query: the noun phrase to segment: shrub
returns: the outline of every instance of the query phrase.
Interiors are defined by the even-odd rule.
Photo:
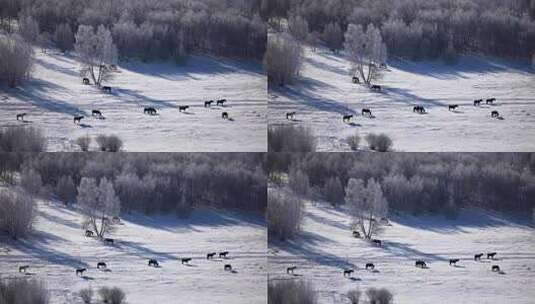
[[[359,289],[354,289],[347,292],[347,296],[351,303],[352,304],[359,304],[362,293]]]
[[[111,288],[103,287],[99,290],[99,293],[103,302],[109,304],[119,304],[124,303],[126,297],[125,294],[120,288],[116,287]]]
[[[90,144],[91,142],[91,138],[87,135],[85,136],[83,136],[76,139],[76,144],[80,147],[81,151],[87,152],[89,149]]]
[[[309,194],[310,186],[309,179],[306,173],[301,170],[293,168],[292,168],[289,173],[288,181],[289,183],[290,188],[296,193],[300,195],[305,196]]]
[[[123,143],[121,139],[118,136],[114,135],[107,136],[105,135],[99,135],[96,139],[97,144],[98,144],[101,151],[116,152],[120,151],[122,147]]]
[[[293,237],[300,229],[303,215],[303,203],[297,196],[287,189],[279,188],[270,188],[268,191],[268,195],[267,218],[270,236],[272,234],[282,240]]]
[[[34,55],[32,46],[21,37],[18,35],[14,34],[12,35],[0,35],[0,58],[3,58],[0,62],[0,81],[5,81],[10,87],[14,87],[20,83],[24,79],[28,77],[32,68]]]
[[[65,52],[73,49],[74,47],[74,35],[69,24],[63,23],[65,24],[60,24],[56,29],[55,33],[54,34],[54,39],[57,46],[62,52]]]
[[[69,176],[64,176],[66,175],[60,177],[56,186],[55,191],[55,192],[59,199],[60,199],[66,204],[75,200],[77,194],[76,187],[71,177]]]
[[[308,128],[300,126],[286,125],[280,125],[276,126],[269,126],[268,131],[268,144],[270,152],[315,152],[316,146],[316,140],[311,130]]]
[[[26,235],[31,231],[34,215],[34,204],[32,198],[21,190],[0,189],[0,231],[5,231],[12,237],[16,239]]]
[[[346,139],[347,144],[350,146],[351,150],[356,151],[357,151],[359,146],[360,140],[360,136],[356,134],[354,135],[348,136]]]
[[[283,86],[291,82],[299,73],[302,63],[302,56],[303,51],[301,46],[289,33],[284,33],[282,34],[272,34],[268,36],[267,50],[264,56],[264,68],[268,76],[268,83],[276,85]]]
[[[90,288],[87,288],[80,290],[79,294],[85,304],[91,304],[94,293],[92,289]]]
[[[393,296],[391,292],[385,288],[379,289],[374,288],[370,288],[365,292],[368,297],[370,304],[388,304],[392,303],[393,299]]]
[[[390,150],[393,144],[392,140],[387,135],[383,133],[378,135],[376,134],[371,133],[366,136],[366,139],[368,143],[370,149],[373,150],[380,152],[386,152]]]
[[[43,187],[41,176],[38,172],[33,169],[29,168],[24,168],[21,173],[21,185],[27,192],[28,193],[32,195],[38,195],[40,194]]]
[[[284,280],[274,281],[276,280],[270,280],[268,284],[268,304],[314,304],[318,302],[317,298],[317,294],[312,284],[306,281]]]
[[[345,194],[344,189],[340,180],[338,177],[331,177],[329,178],[328,178],[324,185],[323,192],[327,201],[334,205],[337,203],[343,202],[344,200]]]
[[[47,141],[42,132],[38,129],[31,127],[10,126],[8,127],[0,128],[0,152],[42,152],[46,150]]]
[[[10,279],[2,278],[4,279],[0,279],[0,303],[29,304],[49,304],[49,293],[45,285],[42,281],[34,280],[29,280],[20,278]]]

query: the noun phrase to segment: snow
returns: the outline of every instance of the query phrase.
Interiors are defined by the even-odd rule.
[[[82,218],[78,211],[49,202],[40,202],[34,235],[30,239],[16,242],[0,239],[0,275],[4,277],[23,277],[18,272],[18,265],[30,265],[29,276],[44,279],[52,293],[52,303],[82,303],[76,293],[83,288],[91,287],[95,290],[103,286],[118,286],[126,292],[128,303],[266,303],[266,266],[267,237],[263,217],[216,210],[195,210],[189,219],[178,219],[174,216],[147,216],[136,214],[124,216],[117,230],[109,236],[117,241],[114,246],[106,245],[94,238],[86,238],[81,227]],[[213,251],[229,251],[229,259],[206,260],[206,254]],[[160,263],[161,268],[147,267],[149,258],[156,258]],[[77,267],[88,267],[84,278],[74,275]],[[96,264],[100,261],[106,262],[110,271],[96,270]],[[188,266],[180,264],[182,256],[194,258]],[[223,264],[231,264],[235,272],[224,271]]]
[[[271,280],[303,279],[311,281],[320,294],[320,303],[349,303],[343,295],[349,290],[357,288],[364,292],[368,287],[387,288],[393,293],[395,303],[526,303],[533,303],[535,293],[535,230],[519,220],[504,219],[482,211],[465,211],[456,220],[449,220],[439,216],[425,216],[415,217],[407,215],[393,216],[390,221],[392,226],[387,226],[383,233],[377,237],[383,241],[382,249],[363,240],[353,238],[351,232],[351,219],[343,209],[317,204],[307,203],[302,231],[294,241],[284,242],[270,239],[269,271]],[[479,263],[473,260],[474,254],[497,251],[496,261],[487,260],[485,255]],[[414,267],[415,259],[423,259],[429,268],[423,269]],[[343,268],[354,268],[353,279],[343,277]],[[491,265],[500,265],[505,274],[500,274],[491,271]],[[286,267],[296,265],[295,277],[286,273]],[[377,272],[362,269],[370,262],[375,264]],[[461,258],[456,267],[449,265],[449,258]]]
[[[76,138],[86,135],[94,137],[100,134],[117,134],[123,141],[125,150],[132,152],[236,152],[262,152],[267,150],[267,91],[266,78],[260,65],[254,62],[232,60],[202,56],[192,56],[182,66],[171,63],[155,63],[123,62],[118,65],[119,70],[113,79],[102,84],[112,86],[112,94],[103,93],[93,86],[83,85],[79,73],[80,66],[75,57],[51,52],[44,54],[36,48],[36,59],[32,78],[24,85],[13,90],[0,85],[0,126],[13,125],[30,125],[40,127],[50,139],[49,151],[73,151],[78,149],[74,142]],[[214,105],[209,109],[204,107],[204,100],[228,99],[224,107]],[[159,116],[144,115],[142,109],[148,105],[159,109]],[[102,120],[90,116],[93,109],[101,110],[106,119]],[[16,121],[15,115],[24,112],[28,113],[26,123]],[[76,115],[85,115],[81,125],[75,125],[72,118]],[[189,111],[180,113],[178,105],[190,105]],[[224,111],[228,112],[231,119],[223,120],[220,115]]]
[[[304,55],[303,68],[297,81],[293,84],[283,88],[272,88],[269,92],[269,124],[291,123],[309,126],[318,136],[318,151],[346,151],[351,150],[344,140],[347,136],[357,133],[363,137],[369,133],[385,133],[392,137],[395,151],[423,152],[460,151],[466,152],[487,151],[501,152],[530,151],[535,150],[535,71],[526,63],[476,57],[462,57],[456,66],[448,66],[439,61],[412,62],[392,60],[382,78],[375,82],[383,86],[382,93],[372,92],[365,86],[351,83],[351,63],[341,55],[337,55],[321,49],[314,53],[307,48]],[[473,99],[497,98],[496,105],[473,106]],[[418,104],[424,106],[429,114],[423,115],[413,113],[412,107]],[[343,124],[341,115],[346,114],[356,114],[352,124]],[[370,108],[375,118],[365,118],[360,115],[361,108]],[[285,112],[296,111],[296,121],[287,122]],[[491,119],[491,110],[498,110],[503,119]],[[457,111],[448,111],[449,104],[459,104]]]

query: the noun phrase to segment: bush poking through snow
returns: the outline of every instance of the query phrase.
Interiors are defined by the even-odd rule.
[[[369,288],[366,292],[367,297],[368,295],[369,303],[372,304],[388,304],[393,303],[393,296],[391,292],[385,288],[378,289],[374,288]]]
[[[85,289],[81,289],[79,293],[80,297],[82,300],[84,304],[91,304],[93,297],[94,294],[93,289],[89,288],[83,288]]]
[[[0,128],[0,152],[42,152],[46,150],[47,142],[45,137],[42,132],[38,129],[31,127],[10,126],[8,127]]]
[[[268,144],[270,152],[315,152],[316,148],[316,140],[311,130],[308,128],[300,126],[286,125],[280,125],[276,126],[269,126],[268,131]]]
[[[366,137],[369,147],[372,150],[380,152],[386,152],[390,150],[393,144],[393,143],[389,136],[383,133],[376,135],[378,134],[369,133]]]
[[[317,298],[317,294],[312,284],[308,282],[300,280],[301,281],[293,280],[270,280],[268,284],[268,304],[315,304],[318,302]]]
[[[4,278],[0,280],[0,303],[5,304],[11,303],[18,304],[49,304],[49,293],[45,285],[42,281],[34,280],[29,280],[20,278],[8,279]]]
[[[21,175],[21,179],[20,183],[22,187],[26,190],[29,195],[37,196],[42,193],[43,185],[41,175],[35,170],[31,168],[23,168]]]
[[[346,141],[347,143],[353,151],[357,151],[360,143],[360,136],[357,134],[353,135],[351,135],[346,138]]]
[[[114,135],[108,135],[110,136],[103,135],[99,135],[96,139],[97,144],[98,144],[101,151],[114,152],[119,152],[123,146],[123,142],[122,141],[118,136]]]
[[[347,292],[347,296],[351,303],[352,304],[359,304],[361,298],[362,292],[358,289],[354,289]]]
[[[8,235],[16,239],[25,236],[31,231],[34,217],[34,203],[31,197],[20,189],[15,190],[5,189],[0,189],[0,232],[6,231]]]
[[[91,142],[91,138],[87,135],[85,136],[83,136],[76,139],[76,144],[80,147],[81,151],[86,152],[90,149],[89,148]]]
[[[103,302],[109,304],[121,304],[125,302],[126,296],[125,294],[120,288],[116,287],[111,288],[103,287],[99,289],[99,293]]]
[[[302,201],[293,193],[290,190],[281,188],[270,188],[268,191],[268,195],[267,218],[270,236],[272,234],[282,240],[283,240],[293,237],[300,229],[303,216],[303,209],[304,205]]]

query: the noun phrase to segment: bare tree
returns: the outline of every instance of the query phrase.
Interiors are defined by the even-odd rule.
[[[117,49],[115,45],[110,31],[101,24],[96,31],[96,33],[93,27],[84,25],[80,25],[77,33],[75,37],[75,49],[83,66],[82,69],[82,75],[88,74],[92,78],[94,83],[99,87],[103,80],[109,79],[112,75],[107,65],[116,63],[117,59]]]
[[[31,43],[36,43],[40,32],[38,23],[30,16],[21,16],[20,19],[19,33],[25,40]]]
[[[368,25],[367,29],[365,32],[361,25],[349,24],[348,28],[345,34],[345,42],[344,47],[349,60],[351,61],[354,66],[353,68],[360,74],[360,77],[365,83],[370,84],[371,80],[376,79],[380,71],[379,66],[387,61],[387,51],[385,43],[382,40],[381,34],[379,29],[375,28],[372,24]]]
[[[6,231],[12,237],[16,239],[27,234],[31,231],[34,217],[34,203],[32,197],[28,195],[21,189],[17,189],[13,190],[9,189],[0,189],[0,231]]]
[[[10,87],[14,87],[21,81],[29,76],[33,63],[33,57],[34,55],[32,46],[24,40],[21,36],[14,34],[10,35],[0,35],[0,80],[6,81]]]
[[[98,187],[94,178],[83,177],[78,188],[78,193],[77,200],[81,207],[82,212],[86,218],[85,227],[90,226],[99,237],[104,237],[105,234],[111,231],[112,225],[111,218],[118,215],[120,211],[120,201],[116,195],[114,190],[113,183],[104,178],[101,179]]]
[[[295,39],[301,42],[305,42],[307,40],[309,33],[309,29],[308,22],[302,17],[298,15],[299,16],[291,16],[288,20],[288,27],[289,31]]]
[[[380,219],[386,216],[388,211],[388,203],[383,194],[380,184],[373,179],[369,179],[365,187],[363,180],[351,178],[346,188],[346,195],[345,199],[350,207],[350,212],[353,218],[355,224],[361,231],[365,238],[370,239],[373,235],[379,231],[380,225],[379,226]]]
[[[267,220],[270,233],[282,240],[293,237],[300,229],[303,216],[303,202],[290,190],[282,188],[269,188],[268,193]]]
[[[301,67],[303,53],[301,45],[290,35],[286,33],[281,34],[275,34],[269,35],[268,40],[267,50],[264,57],[264,66],[268,76],[268,82],[271,84],[276,84],[282,86],[291,82],[294,77],[298,75]]]

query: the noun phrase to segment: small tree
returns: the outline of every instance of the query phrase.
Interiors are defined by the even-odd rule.
[[[309,179],[306,173],[299,169],[295,168],[291,168],[290,170],[288,180],[289,178],[289,185],[292,190],[296,193],[303,196],[307,196],[309,193],[310,184],[309,183]]]
[[[26,167],[22,169],[21,176],[21,185],[27,192],[29,194],[33,196],[36,196],[40,194],[43,187],[43,184],[41,176],[38,172],[31,168]]]
[[[32,46],[19,35],[0,35],[0,80],[5,80],[10,87],[15,87],[24,79],[28,78],[34,61],[34,55]]]
[[[86,152],[90,149],[89,148],[91,141],[91,136],[90,138],[87,134],[86,136],[83,136],[76,139],[76,144],[80,147],[81,151]]]
[[[347,292],[347,296],[351,303],[352,304],[359,304],[362,293],[359,289],[354,289]]]
[[[69,24],[63,23],[58,26],[54,34],[54,39],[57,46],[62,52],[64,52],[72,50],[74,46],[74,35]]]
[[[277,237],[282,240],[283,240],[293,237],[300,229],[303,216],[303,203],[297,196],[287,189],[279,188],[270,188],[268,192],[267,219],[270,234]]]
[[[329,48],[332,52],[336,52],[342,48],[343,46],[344,36],[342,30],[337,22],[333,22],[326,25],[323,32],[323,39]]]
[[[85,217],[84,227],[90,226],[99,237],[104,237],[104,235],[112,229],[112,223],[109,219],[118,215],[120,211],[120,201],[116,195],[112,183],[105,178],[102,178],[98,186],[94,178],[83,177],[78,188],[78,193],[77,200]]]
[[[91,304],[94,292],[93,293],[93,289],[89,288],[85,288],[81,290],[80,290],[79,294],[84,304]]]
[[[55,192],[58,197],[66,204],[68,204],[72,202],[76,199],[76,188],[74,183],[71,177],[66,175],[60,177],[56,186]]]
[[[366,292],[367,297],[368,295],[369,303],[372,304],[391,304],[393,300],[393,296],[391,292],[385,288],[378,289],[374,288],[369,288]]]
[[[357,151],[360,143],[360,137],[358,134],[354,134],[347,137],[346,140],[347,143],[353,151]]]
[[[37,42],[39,35],[40,32],[38,23],[30,16],[26,16],[25,18],[24,16],[20,18],[20,26],[19,31],[21,36],[27,41],[31,43],[33,43]]]
[[[341,182],[339,178],[334,176],[329,178],[328,178],[324,186],[324,194],[328,202],[329,202],[333,205],[335,205],[341,202],[343,202],[345,194],[344,189]]]
[[[301,42],[305,42],[307,40],[309,32],[309,28],[308,23],[304,18],[298,15],[299,16],[291,16],[288,20],[288,25],[289,31],[295,39]]]
[[[107,66],[116,62],[117,58],[117,49],[115,45],[110,31],[102,25],[99,26],[96,32],[92,26],[80,25],[75,37],[75,49],[79,57],[82,64],[82,75],[89,74],[95,84],[99,87],[103,80],[109,79],[112,75]]]
[[[293,78],[298,75],[302,64],[303,51],[301,45],[292,36],[287,33],[281,34],[273,34],[268,36],[267,50],[264,56],[264,67],[267,74],[269,83],[283,86],[291,82]]]
[[[0,189],[0,232],[6,231],[12,238],[16,239],[26,235],[31,231],[34,217],[34,203],[32,197],[28,195],[23,191],[19,189],[13,190]]]
[[[361,231],[365,238],[370,239],[374,234],[378,232],[380,227],[379,225],[380,219],[386,216],[388,211],[388,203],[383,194],[380,184],[376,182],[373,178],[368,181],[366,186],[364,186],[364,182],[360,179],[351,178],[346,188],[346,195],[345,199],[350,207],[350,212],[353,218],[354,223]]]
[[[380,30],[374,27],[373,24],[368,25],[367,29],[365,32],[361,25],[349,24],[348,28],[345,34],[345,42],[344,47],[349,60],[351,61],[363,81],[369,85],[372,80],[377,78],[380,72],[379,66],[387,61],[387,49],[385,44],[382,39]]]

